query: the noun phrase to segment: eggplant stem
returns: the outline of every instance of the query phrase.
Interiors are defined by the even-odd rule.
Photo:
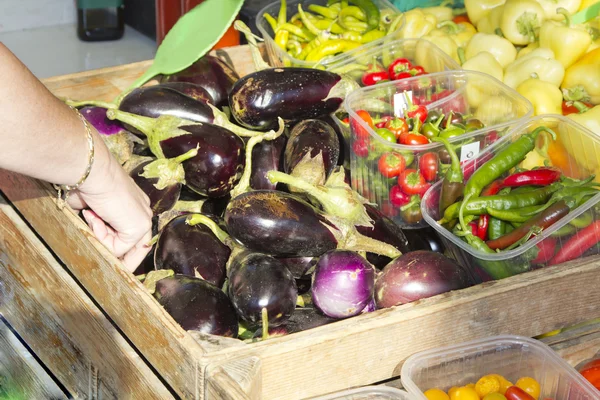
[[[380,255],[386,256],[393,259],[398,257],[403,254],[395,247],[386,243],[363,235],[359,233],[354,225],[341,218],[325,215],[325,217],[332,225],[324,224],[334,236],[338,242],[337,249],[348,250],[359,252],[364,251]]]
[[[196,213],[197,214],[191,214],[186,220],[186,224],[193,226],[198,224],[202,224],[209,228],[216,237],[224,244],[231,248],[233,247],[232,240],[228,234],[223,230],[211,219],[205,215]]]
[[[269,339],[269,335],[268,330],[269,325],[268,316],[268,312],[267,310],[264,306],[261,311],[262,323],[262,340],[266,340]]]
[[[157,234],[148,242],[146,246],[151,247],[155,244],[156,244],[159,238],[160,234]]]
[[[220,110],[216,107],[209,103],[207,103],[213,111],[213,118],[214,116],[213,124],[220,126],[229,130],[241,137],[254,137],[263,134],[264,132],[250,130],[242,127],[231,122],[228,116],[224,112]],[[274,132],[273,130],[268,132]]]
[[[150,271],[146,276],[144,280],[143,284],[152,295],[156,291],[156,283],[161,280],[168,277],[175,275],[173,270],[160,270]]]
[[[201,213],[202,208],[206,200],[188,201],[180,200],[175,203],[171,210],[182,212],[197,213]]]
[[[185,172],[181,163],[194,157],[198,154],[199,144],[197,147],[176,157],[168,159],[164,158],[161,158],[151,162],[144,167],[141,176],[147,179],[159,179],[153,186],[160,191],[172,185],[181,184],[185,184]]]
[[[251,31],[246,24],[239,20],[236,20],[234,24],[234,28],[240,32],[244,34],[250,47],[251,52],[256,71],[272,68],[269,64],[265,62],[260,53],[256,39],[256,37]],[[263,38],[258,38],[261,40]]]
[[[232,199],[243,193],[249,191],[252,167],[252,151],[255,145],[265,140],[269,140],[269,141],[277,139],[285,130],[285,124],[282,118],[278,118],[279,124],[279,131],[272,131],[251,137],[246,145],[245,152],[245,157],[246,161],[243,173],[241,178],[237,185],[231,190],[230,194]]]
[[[107,109],[116,109],[117,105],[116,104],[103,101],[89,100],[77,101],[69,99],[62,99],[66,104],[72,107],[78,108],[88,106],[94,106]]]

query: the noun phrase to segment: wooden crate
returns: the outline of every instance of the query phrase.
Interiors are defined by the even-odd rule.
[[[246,344],[236,340],[211,337],[194,337],[175,322],[132,275],[94,238],[85,224],[70,210],[57,210],[53,192],[47,184],[8,172],[0,172],[0,188],[73,275],[176,393],[185,399],[300,399],[385,380],[398,376],[403,360],[417,351],[501,333],[533,336],[600,316],[600,258],[589,259],[536,271],[419,301],[398,307],[378,311],[310,330],[260,343]],[[112,100],[148,67],[148,62],[134,64],[49,79],[44,82],[56,95],[80,99]],[[252,69],[247,46],[226,49],[223,53],[230,58],[241,74],[249,73]]]

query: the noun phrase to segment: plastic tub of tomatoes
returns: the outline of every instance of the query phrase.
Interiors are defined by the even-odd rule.
[[[315,400],[408,400],[412,399],[406,391],[386,386],[364,386],[366,387],[357,388],[339,392],[313,399]]]
[[[384,213],[402,227],[415,228],[426,226],[420,207],[422,197],[430,186],[444,176],[452,161],[441,140],[447,139],[456,149],[460,162],[467,162],[506,133],[509,128],[532,115],[533,107],[529,101],[491,76],[479,72],[458,70],[436,73],[393,81],[362,88],[353,92],[346,98],[345,107],[348,114],[351,180],[352,187],[370,201],[378,204]]]
[[[529,338],[515,336],[503,335],[417,353],[408,358],[403,365],[401,372],[401,379],[403,386],[412,398],[426,400],[581,400],[598,399],[599,395],[595,388],[545,344]]]
[[[393,40],[386,38],[385,40],[369,44],[340,58],[340,60],[327,65],[327,70],[353,78],[361,86],[372,86],[379,83],[420,76],[432,73],[462,69],[460,65],[434,44],[424,39],[409,39]]]
[[[452,183],[446,176],[430,188],[424,196],[421,207],[425,219],[438,233],[448,253],[462,265],[468,268],[483,281],[502,279],[532,270],[600,254],[600,137],[570,119],[557,115],[541,115],[519,124],[495,144],[479,154],[473,161],[451,171],[459,172]]]

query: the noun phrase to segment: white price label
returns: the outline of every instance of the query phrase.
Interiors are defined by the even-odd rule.
[[[460,163],[471,160],[476,157],[479,153],[480,149],[480,145],[481,144],[479,142],[471,143],[461,147],[460,156]]]
[[[412,91],[403,91],[405,92],[395,93],[393,100],[394,112],[395,116],[400,118],[404,117],[404,112],[408,107],[408,103],[407,99],[410,99],[412,102]]]

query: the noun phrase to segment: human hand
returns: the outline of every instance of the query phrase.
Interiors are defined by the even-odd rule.
[[[151,241],[152,212],[149,206],[151,202],[146,195],[135,183],[125,171],[110,154],[101,139],[95,136],[95,160],[88,178],[77,190],[70,194],[68,202],[71,207],[76,210],[83,210],[83,216],[99,241],[124,262],[129,271],[133,271],[138,267],[152,247],[146,245]]]

